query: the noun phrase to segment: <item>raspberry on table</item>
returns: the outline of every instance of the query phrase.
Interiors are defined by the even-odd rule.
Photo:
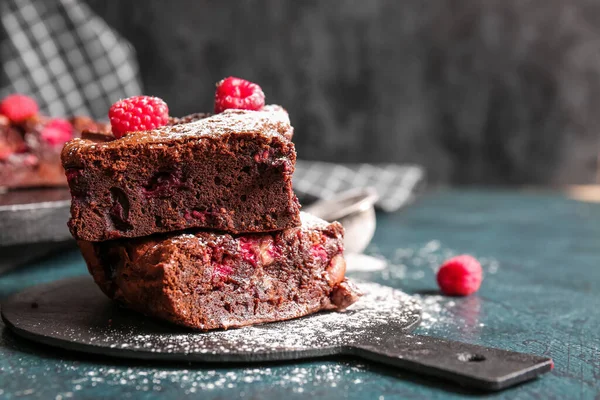
[[[121,138],[130,132],[150,130],[167,125],[169,118],[169,112],[167,104],[161,99],[157,97],[147,96],[135,96],[115,102],[110,108],[109,115],[113,134],[117,138]]]
[[[460,255],[446,260],[441,266],[437,273],[437,282],[443,294],[453,296],[466,296],[476,292],[479,288],[483,279],[483,272],[480,263],[473,257],[469,255]]]
[[[40,137],[45,141],[53,146],[58,145],[62,145],[71,139],[73,135],[73,128],[72,124],[68,121],[64,119],[60,118],[54,118],[44,126],[40,133]]]
[[[260,86],[252,82],[239,78],[233,77],[229,77],[220,81],[217,85],[215,96],[215,100],[214,113],[220,113],[228,109],[260,110],[265,106],[265,96]]]
[[[21,123],[38,113],[39,109],[37,102],[32,98],[28,96],[20,94],[13,94],[4,98],[0,103],[0,114],[5,115],[12,123]]]

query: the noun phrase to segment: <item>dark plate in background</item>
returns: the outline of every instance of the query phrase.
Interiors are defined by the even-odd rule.
[[[67,188],[55,188],[50,189],[38,189],[14,191],[0,193],[0,273],[73,245],[74,243],[67,227],[67,223],[69,216],[70,194]]]
[[[71,238],[67,225],[71,197],[69,191],[63,188],[55,189],[40,189],[13,191],[0,194],[0,246],[6,246],[33,243],[63,241]]]

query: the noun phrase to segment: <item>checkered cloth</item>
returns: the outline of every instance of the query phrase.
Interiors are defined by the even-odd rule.
[[[0,98],[15,92],[31,95],[37,100],[43,113],[53,116],[88,115],[98,119],[105,119],[110,105],[119,99],[142,93],[135,53],[128,42],[122,38],[84,4],[76,0],[0,0],[0,20],[4,33],[0,38]],[[394,211],[406,204],[413,198],[416,189],[423,180],[423,169],[414,166],[357,164],[352,166],[319,162],[298,161],[294,178],[295,188],[302,200],[306,201],[329,197],[347,189],[370,186],[375,188],[380,196],[377,206],[384,211]]]
[[[301,200],[310,200],[330,198],[336,194],[349,189],[371,187],[375,188],[379,196],[379,201],[375,204],[379,209],[389,212],[395,211],[404,206],[413,200],[418,190],[424,182],[424,172],[422,168],[414,165],[380,164],[336,164],[332,163],[297,160],[296,169],[293,179],[294,188]]]
[[[51,116],[88,115],[97,118],[106,118],[106,113],[110,105],[121,98],[137,95],[142,92],[135,55],[132,47],[84,4],[75,0],[0,0],[0,20],[4,32],[0,44],[0,59],[2,63],[0,74],[0,98],[15,92],[31,95],[38,101],[41,111]]]

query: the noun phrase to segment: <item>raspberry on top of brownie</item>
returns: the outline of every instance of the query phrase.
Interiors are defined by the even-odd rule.
[[[287,112],[280,106],[264,104],[253,90],[237,90],[247,81],[239,80],[230,86],[232,92],[224,95],[217,87],[216,103],[236,106],[210,116],[198,115],[177,119],[169,118],[167,104],[155,97],[138,96],[116,102],[108,112],[116,139],[107,141],[82,138],[71,140],[63,149],[62,158],[72,195],[70,230],[78,240],[101,241],[126,237],[135,237],[190,228],[212,229],[234,233],[274,231],[299,226],[299,203],[292,189],[291,178],[295,168],[296,154],[292,140],[293,130]],[[227,78],[218,85],[227,83]]]

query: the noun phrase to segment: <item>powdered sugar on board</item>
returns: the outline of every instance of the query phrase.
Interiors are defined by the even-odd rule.
[[[395,335],[407,334],[420,320],[420,305],[414,298],[398,290],[374,283],[358,283],[365,296],[344,312],[324,312],[293,320],[222,331],[198,332],[168,324],[119,307],[104,297],[89,278],[77,278],[38,286],[20,293],[3,306],[2,312],[9,325],[19,332],[27,332],[30,338],[74,350],[136,358],[169,359],[208,361],[258,361],[295,359],[310,356],[318,356],[336,353],[340,347],[355,344],[368,344],[375,345]]]
[[[422,309],[422,319],[417,332],[424,334],[441,335],[449,329],[459,329],[463,338],[477,338],[484,325],[480,321],[484,312],[481,298],[477,294],[462,298],[444,296],[440,293],[436,283],[436,272],[444,261],[462,253],[438,240],[430,240],[421,243],[405,247],[398,247],[385,258],[375,244],[370,245],[367,253],[378,261],[370,263],[380,268],[367,268],[370,264],[363,265],[361,269],[356,268],[348,269],[354,277],[382,282],[388,285],[405,289],[421,302]],[[494,275],[501,271],[500,261],[492,257],[484,257],[474,254],[481,264],[484,270],[484,286],[487,279],[492,280]],[[381,263],[387,264],[381,269]]]
[[[358,283],[365,295],[345,313],[322,313],[292,321],[226,331],[196,332],[173,326],[117,307],[102,295],[88,276],[41,285],[24,291],[3,305],[3,312],[11,324],[30,324],[29,328],[40,334],[87,344],[96,347],[96,353],[114,355],[121,345],[123,350],[136,350],[144,353],[146,358],[160,358],[156,345],[163,346],[165,353],[180,350],[202,354],[216,351],[218,357],[229,354],[222,351],[245,351],[251,354],[261,351],[276,352],[281,345],[294,349],[301,349],[311,346],[330,346],[368,339],[371,344],[390,335],[405,334],[404,328],[418,321],[420,308],[414,298],[400,291],[373,283]],[[62,358],[54,363],[45,363],[45,373],[58,373],[72,378],[48,381],[39,379],[39,369],[5,368],[0,371],[8,376],[23,376],[30,385],[18,388],[4,387],[0,390],[26,395],[52,391],[57,399],[77,398],[80,393],[105,395],[110,387],[125,385],[139,392],[160,393],[168,389],[182,395],[208,391],[217,392],[236,389],[241,396],[256,387],[280,388],[295,393],[311,392],[315,388],[340,387],[346,390],[351,386],[361,387],[364,383],[365,366],[357,362],[323,360],[317,365],[303,363],[249,366],[217,364],[190,364],[183,370],[181,364],[125,364],[103,360],[101,364]],[[193,360],[185,355],[180,360]],[[207,348],[216,344],[225,347]],[[291,329],[298,330],[294,335],[290,334]],[[12,335],[5,335],[4,340],[10,339]],[[164,338],[156,341],[155,336]]]
[[[382,327],[389,331],[397,331],[414,324],[419,318],[420,306],[416,300],[400,291],[373,283],[362,283],[358,285],[365,294],[360,300],[343,313],[335,312],[324,312],[311,316],[290,321],[260,325],[225,331],[161,335],[137,333],[133,330],[123,335],[115,346],[125,346],[130,349],[141,349],[150,351],[195,353],[220,355],[230,353],[238,354],[251,353],[263,353],[335,347],[364,341],[366,335],[371,343],[378,341],[377,333]]]

